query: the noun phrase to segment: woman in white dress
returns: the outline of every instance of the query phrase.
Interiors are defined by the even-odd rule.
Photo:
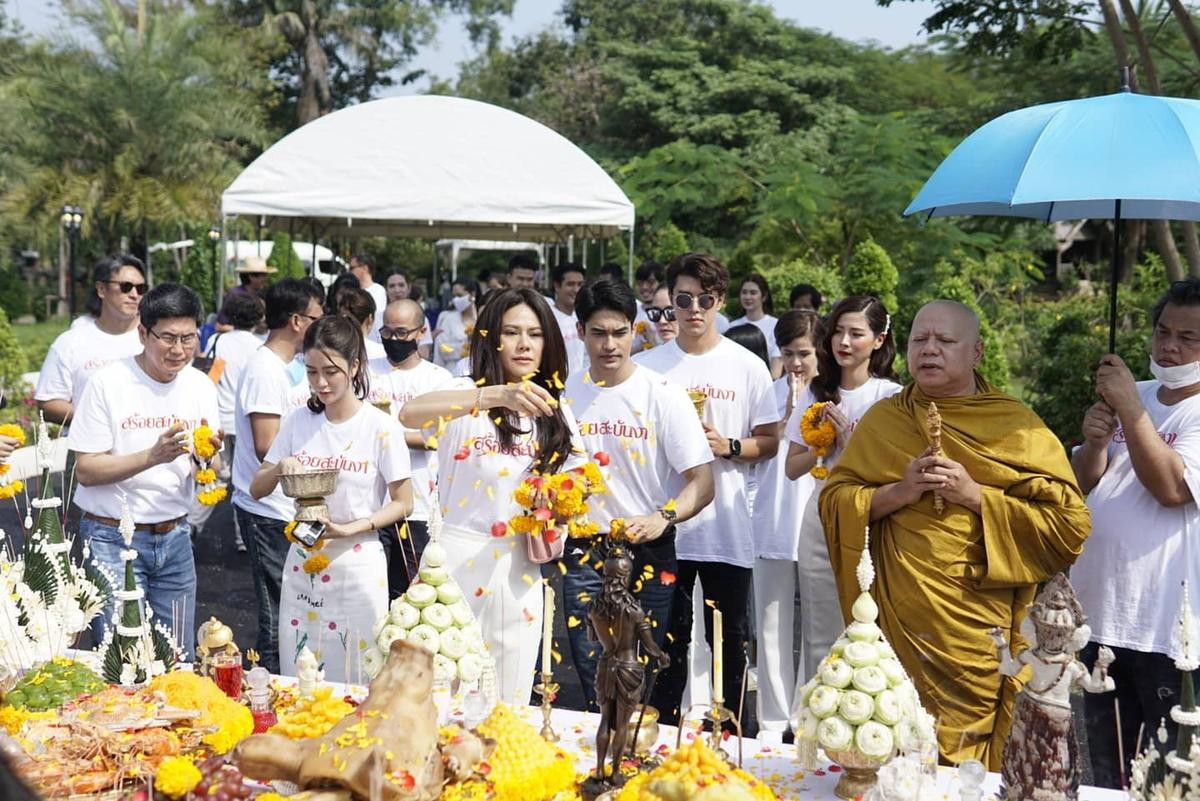
[[[250,486],[251,495],[260,499],[275,490],[282,472],[339,470],[336,490],[326,498],[329,519],[314,549],[295,544],[289,549],[282,580],[279,625],[281,674],[296,675],[296,658],[305,645],[318,655],[329,681],[361,681],[360,658],[377,620],[386,613],[388,603],[386,561],[377,532],[403,519],[413,509],[409,455],[400,423],[365,401],[369,387],[363,335],[356,321],[338,314],[319,319],[308,328],[304,341],[305,364],[312,396],[307,404],[284,417],[280,429]]]
[[[469,347],[477,319],[476,301],[481,297],[478,283],[471,279],[459,278],[452,284],[450,308],[439,315],[434,333],[434,362],[456,375],[464,375],[470,366]]]
[[[507,521],[520,511],[512,496],[522,480],[534,473],[556,473],[582,464],[582,444],[570,407],[558,402],[567,373],[566,348],[557,323],[544,297],[532,289],[506,289],[488,299],[470,341],[470,379],[459,379],[458,388],[428,393],[406,402],[399,417],[406,428],[437,429],[439,498],[445,515],[441,538],[449,557],[446,566],[464,592],[479,622],[497,668],[500,697],[508,703],[528,704],[541,632],[543,591],[540,567],[527,555],[527,535],[508,536]]]
[[[787,478],[796,481],[809,475],[818,458],[803,441],[799,423],[805,411],[815,402],[825,402],[821,414],[832,423],[837,436],[823,462],[830,471],[857,424],[874,403],[901,391],[893,366],[895,351],[891,330],[891,317],[880,300],[868,294],[841,299],[830,311],[818,348],[818,373],[796,403],[785,432],[789,444],[785,466]],[[802,513],[797,558],[798,579],[801,598],[801,669],[796,682],[797,689],[808,680],[844,626],[817,501],[825,480],[817,479]]]
[[[739,292],[739,300],[745,315],[729,322],[730,327],[746,323],[753,324],[761,330],[767,342],[770,369],[773,379],[778,379],[782,374],[782,361],[780,351],[776,342],[775,329],[777,318],[773,316],[773,300],[767,281],[761,274],[754,272],[744,277]]]

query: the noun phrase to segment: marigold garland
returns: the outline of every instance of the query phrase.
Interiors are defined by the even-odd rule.
[[[192,791],[200,782],[202,774],[192,761],[185,757],[176,756],[165,759],[160,765],[155,774],[154,786],[157,791],[168,797],[177,799],[182,798]]]
[[[828,477],[829,471],[824,464],[824,460],[836,442],[837,432],[832,422],[822,415],[826,403],[818,402],[809,406],[802,415],[800,422],[801,437],[818,458],[810,473],[815,479],[822,480]]]
[[[203,736],[202,741],[218,754],[225,754],[241,741],[253,733],[254,723],[248,708],[229,698],[212,680],[187,671],[172,671],[156,677],[150,682],[150,688],[163,694],[170,705],[178,708],[199,710],[201,714],[198,720],[200,725],[217,729]]]
[[[198,487],[197,499],[202,505],[213,506],[222,502],[229,494],[226,486],[217,484],[217,475],[211,464],[216,454],[215,434],[208,425],[201,425],[192,430],[192,451],[199,464],[195,474],[195,481]]]
[[[211,459],[216,454],[216,447],[214,441],[215,434],[210,427],[206,425],[201,425],[193,429],[192,435],[193,453],[198,459],[205,460]]]

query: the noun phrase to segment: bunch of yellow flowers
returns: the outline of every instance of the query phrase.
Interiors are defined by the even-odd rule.
[[[652,772],[640,774],[623,786],[616,801],[674,801],[678,799],[690,801],[717,801],[721,799],[744,799],[748,801],[776,801],[776,797],[768,785],[742,770],[732,767],[708,746],[702,738],[698,737],[691,742],[683,745]]]
[[[292,706],[280,712],[277,723],[268,731],[294,739],[302,739],[319,737],[325,734],[339,721],[352,711],[354,707],[340,697],[333,697],[331,686],[322,686],[314,689],[310,695],[299,697]]]
[[[493,801],[545,801],[574,790],[575,774],[573,759],[564,751],[541,738],[533,727],[522,719],[508,705],[498,704],[486,720],[477,727],[478,734],[496,740],[496,747],[488,761],[478,769],[486,778],[448,785],[441,797],[441,801],[466,801],[470,799]]]
[[[513,499],[524,511],[508,520],[508,530],[514,533],[538,536],[565,525],[570,537],[590,537],[595,535],[598,529],[586,516],[589,510],[587,499],[592,495],[606,491],[598,466],[593,462],[587,462],[583,466],[555,474],[531,476],[522,481],[513,494]]]
[[[208,425],[201,425],[192,430],[192,451],[199,465],[195,475],[195,480],[198,487],[197,499],[202,505],[211,506],[218,504],[226,498],[228,493],[227,487],[217,483],[217,475],[211,464],[215,458],[217,446],[214,433]]]

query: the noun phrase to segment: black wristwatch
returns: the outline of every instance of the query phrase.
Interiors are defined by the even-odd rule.
[[[729,442],[730,453],[725,456],[725,458],[733,459],[739,457],[742,451],[740,439],[734,438],[729,438],[728,442]]]
[[[677,511],[673,509],[659,508],[657,511],[667,523],[674,523],[677,518]]]

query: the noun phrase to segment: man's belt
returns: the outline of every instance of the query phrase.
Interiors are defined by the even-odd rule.
[[[160,535],[168,533],[185,520],[187,516],[181,516],[171,520],[154,523],[134,523],[134,531],[148,531],[154,534]],[[90,513],[85,511],[81,517],[115,528],[119,528],[121,524],[120,520]]]

